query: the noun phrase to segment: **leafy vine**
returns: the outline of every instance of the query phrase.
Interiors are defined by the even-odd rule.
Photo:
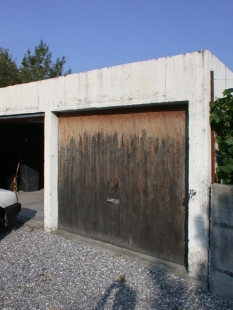
[[[223,90],[223,98],[219,98],[213,102],[210,102],[210,123],[215,133],[215,142],[217,143],[216,154],[216,158],[217,166],[216,170],[217,182],[222,183],[229,183],[233,184],[233,88]]]

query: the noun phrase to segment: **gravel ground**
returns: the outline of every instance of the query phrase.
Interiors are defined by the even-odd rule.
[[[179,278],[168,275],[160,271],[150,269],[139,262],[99,248],[79,243],[47,233],[40,229],[34,229],[16,224],[10,229],[0,232],[0,309],[4,310],[11,309],[39,309],[43,310],[74,309],[91,309],[95,310],[118,309],[124,310],[139,309],[179,310],[206,309],[233,309],[233,302],[219,298]]]

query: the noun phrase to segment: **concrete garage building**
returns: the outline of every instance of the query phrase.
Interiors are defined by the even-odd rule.
[[[106,68],[52,79],[9,87],[0,89],[0,129],[8,133],[13,131],[12,126],[17,127],[16,132],[26,132],[25,137],[29,135],[34,142],[28,152],[33,159],[40,158],[40,175],[44,176],[44,210],[44,227],[48,231],[58,228],[110,243],[176,263],[187,266],[190,276],[206,283],[208,271],[209,218],[209,189],[212,181],[211,132],[209,121],[209,104],[211,96],[220,97],[224,89],[232,86],[233,74],[213,55],[207,50],[193,53]],[[1,154],[7,154],[7,149],[1,150]]]

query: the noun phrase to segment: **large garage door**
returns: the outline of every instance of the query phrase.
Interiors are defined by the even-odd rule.
[[[62,114],[59,119],[59,228],[151,255],[184,265],[185,257],[185,235],[186,207],[185,203],[187,158],[186,133],[186,110],[182,107],[157,109],[159,108],[128,109],[83,113],[68,115]]]

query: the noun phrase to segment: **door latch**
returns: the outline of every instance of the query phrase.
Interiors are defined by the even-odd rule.
[[[190,189],[189,192],[189,197],[192,198],[195,194],[196,196],[196,190],[194,189]]]
[[[107,198],[107,202],[110,203],[116,204],[120,204],[120,200],[118,199],[111,198]]]

